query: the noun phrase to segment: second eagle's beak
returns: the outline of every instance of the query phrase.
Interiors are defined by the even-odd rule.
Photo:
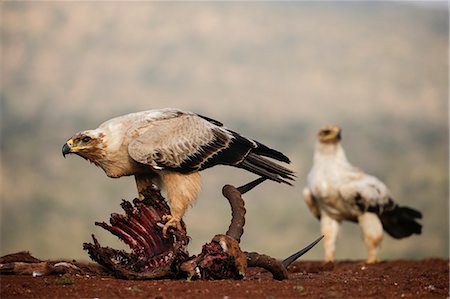
[[[70,153],[71,153],[71,148],[69,144],[68,143],[70,142],[68,142],[64,144],[62,148],[62,152],[64,159],[66,155]]]

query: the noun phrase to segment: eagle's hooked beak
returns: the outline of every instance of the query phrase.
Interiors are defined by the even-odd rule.
[[[65,158],[66,155],[73,152],[72,151],[73,142],[74,141],[70,140],[68,141],[63,145],[62,150],[63,157]]]

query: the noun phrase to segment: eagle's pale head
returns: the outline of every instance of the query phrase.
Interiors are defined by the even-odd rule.
[[[103,158],[103,140],[104,135],[95,130],[87,130],[79,132],[74,135],[63,145],[62,149],[62,153],[64,157],[68,154],[76,154],[94,163],[96,163],[99,159]]]
[[[323,144],[336,144],[340,142],[341,138],[341,128],[337,126],[331,125],[329,125],[324,127],[318,132],[317,137],[319,142]]]

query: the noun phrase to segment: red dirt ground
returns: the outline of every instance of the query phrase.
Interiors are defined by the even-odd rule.
[[[5,298],[163,298],[295,298],[303,297],[310,298],[449,298],[449,259],[433,258],[418,261],[408,260],[385,261],[372,265],[367,265],[359,261],[340,261],[333,264],[326,264],[316,261],[302,261],[293,263],[289,268],[289,280],[279,281],[273,280],[271,274],[259,268],[251,268],[243,280],[198,281],[168,280],[133,281],[116,279],[104,274],[87,270],[81,274],[71,274],[35,277],[28,275],[0,275],[1,288],[0,297]]]

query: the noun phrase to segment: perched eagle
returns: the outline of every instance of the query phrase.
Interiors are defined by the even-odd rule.
[[[285,155],[254,140],[246,138],[233,131],[226,128],[220,122],[194,113],[171,109],[161,109],[133,113],[111,119],[100,125],[98,129],[82,131],[72,136],[64,145],[62,149],[63,155],[74,153],[88,160],[103,169],[108,177],[117,178],[134,174],[139,194],[153,184],[165,191],[171,210],[171,215],[167,215],[163,231],[166,236],[168,227],[180,228],[180,222],[188,205],[196,200],[201,187],[199,171],[221,164],[239,167],[271,180],[290,185],[296,175],[290,170],[272,161],[266,157],[287,163],[291,162]]]
[[[400,207],[394,202],[388,189],[385,184],[375,177],[367,174],[351,165],[348,161],[341,143],[341,128],[334,126],[327,126],[319,131],[314,156],[314,162],[307,179],[308,187],[303,190],[303,195],[306,203],[310,210],[321,221],[321,229],[324,236],[325,260],[332,261],[340,222],[346,220],[359,223],[362,231],[363,238],[368,250],[368,263],[373,263],[377,261],[377,249],[383,239],[383,229],[394,238],[403,238],[415,234],[420,234],[422,226],[415,220],[422,217],[419,211],[406,207]]]

